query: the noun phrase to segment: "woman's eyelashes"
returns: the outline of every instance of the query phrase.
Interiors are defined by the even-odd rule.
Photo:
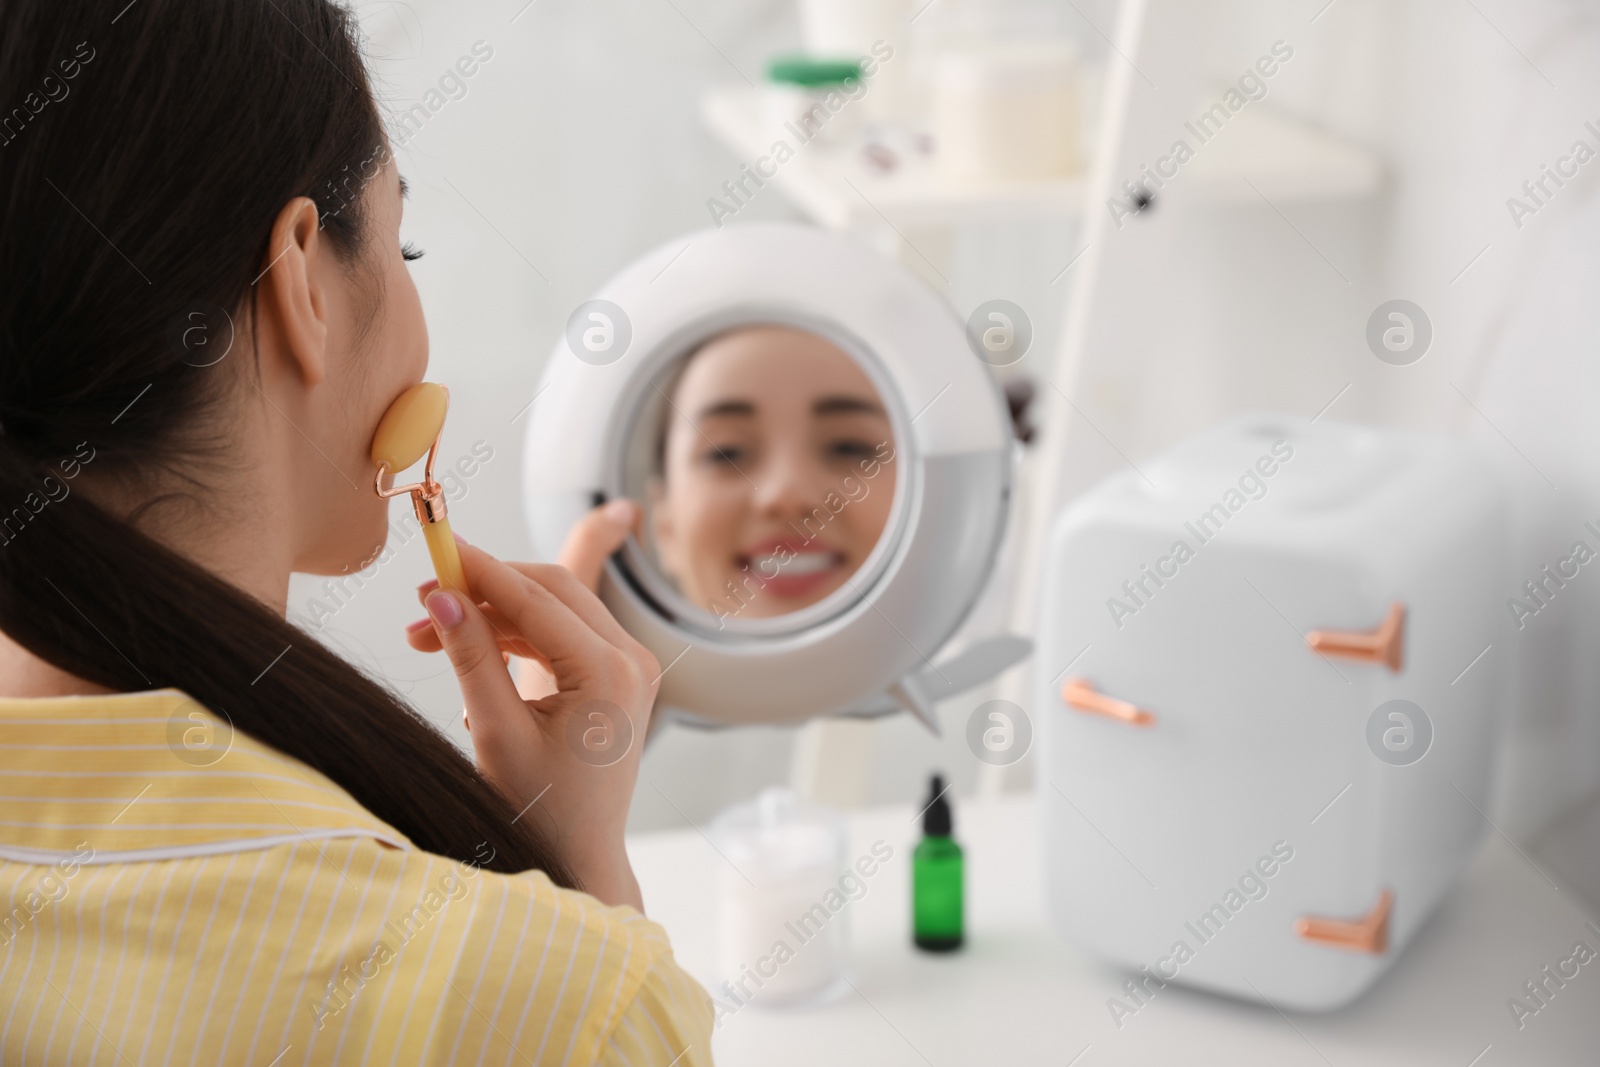
[[[829,458],[852,460],[863,458],[869,458],[876,455],[876,444],[865,439],[851,438],[844,438],[830,441],[824,450]]]
[[[700,463],[712,467],[735,467],[747,461],[750,454],[749,450],[736,442],[710,443],[700,454]]]
[[[402,256],[405,261],[410,262],[422,258],[425,253],[425,251],[408,242],[402,245]]]
[[[732,467],[747,468],[754,464],[756,457],[755,446],[735,441],[713,441],[707,442],[698,454],[698,460],[703,466],[726,469]],[[878,442],[865,437],[842,437],[823,441],[820,448],[821,462],[828,464],[844,463],[850,466],[862,459],[869,459],[877,455]]]

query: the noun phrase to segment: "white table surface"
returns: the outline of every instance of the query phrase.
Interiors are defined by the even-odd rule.
[[[1273,1009],[1168,985],[1118,1030],[1106,1006],[1126,976],[1064,942],[1049,925],[1043,906],[1032,799],[959,804],[956,833],[967,853],[967,946],[949,957],[915,951],[909,939],[909,862],[918,831],[911,806],[862,810],[851,814],[854,857],[882,838],[895,854],[868,882],[867,894],[845,907],[851,922],[851,988],[829,1003],[804,1009],[763,1008],[758,1000],[725,1019],[713,1039],[716,1061],[725,1067],[840,1064],[907,1065],[1005,1064],[1106,1065],[1238,1064],[1481,1067],[1600,1064],[1600,958],[1589,964],[1519,1030],[1506,1002],[1544,967],[1568,956],[1579,939],[1600,951],[1600,937],[1586,925],[1596,911],[1569,891],[1558,890],[1508,842],[1492,831],[1466,877],[1387,974],[1354,1005],[1331,1015],[1280,1014]],[[696,828],[634,836],[628,842],[649,915],[668,929],[680,962],[712,990],[716,906],[713,875],[723,861]]]

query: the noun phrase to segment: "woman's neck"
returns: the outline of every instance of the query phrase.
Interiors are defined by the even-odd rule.
[[[0,698],[45,697],[106,694],[110,690],[64,671],[41,659],[3,633],[0,633]]]
[[[265,521],[272,509],[258,507],[258,513],[244,514],[227,507],[216,507],[201,521],[188,520],[171,509],[157,509],[140,517],[139,528],[163,544],[255,598],[282,616],[287,610],[289,576],[294,566],[289,532],[293,522],[287,511],[278,512],[279,522]],[[0,698],[103,694],[113,691],[63,670],[37,656],[0,631]],[[120,655],[118,635],[96,623],[107,643],[106,655]],[[97,503],[115,508],[117,504],[96,492]],[[270,492],[263,495],[273,499],[279,496]],[[72,613],[67,604],[61,610]]]

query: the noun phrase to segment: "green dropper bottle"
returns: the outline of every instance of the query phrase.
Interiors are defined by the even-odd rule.
[[[963,942],[964,860],[962,850],[952,837],[953,820],[942,777],[936,774],[931,777],[930,800],[923,812],[923,838],[916,847],[913,858],[913,926],[914,944],[927,951],[946,952],[959,948]]]

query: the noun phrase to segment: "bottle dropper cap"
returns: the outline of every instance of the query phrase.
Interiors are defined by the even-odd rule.
[[[924,810],[923,819],[923,831],[925,836],[950,837],[953,829],[953,817],[949,802],[945,799],[946,787],[941,774],[933,774],[930,783],[930,799]]]

